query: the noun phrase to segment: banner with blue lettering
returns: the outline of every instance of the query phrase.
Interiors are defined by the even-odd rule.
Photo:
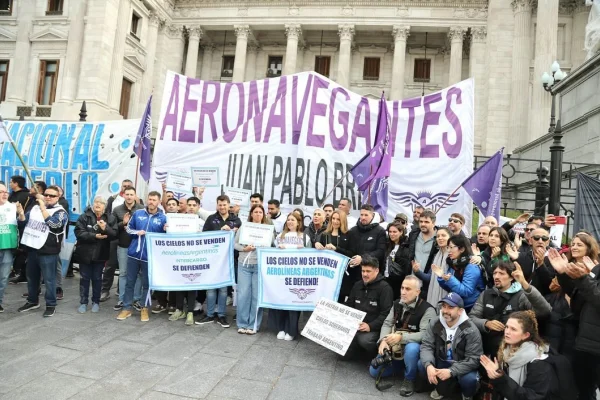
[[[8,122],[7,129],[29,169],[33,179],[45,181],[49,185],[58,185],[63,188],[65,197],[69,204],[70,221],[75,221],[88,205],[91,205],[95,196],[100,195],[106,198],[119,192],[122,180],[126,179],[135,180],[137,159],[132,150],[140,122],[139,118],[130,120],[98,122],[35,122],[13,121]],[[9,142],[0,143],[0,180],[8,183],[12,175],[26,176],[24,169]],[[26,184],[30,187],[31,181]]]
[[[209,232],[182,234],[168,234],[150,233],[146,234],[146,243],[148,251],[148,265],[149,285],[151,289],[166,291],[206,290],[235,285],[234,263],[233,252],[234,234],[230,231],[215,231]]]
[[[218,167],[221,185],[261,193],[265,199],[278,199],[285,211],[298,207],[303,208],[308,215],[324,202],[335,204],[343,197],[350,197],[354,211],[360,208],[361,199],[349,169],[373,148],[376,135],[379,93],[373,98],[360,95],[315,72],[305,72],[268,79],[238,83],[224,83],[200,80],[168,71],[163,95],[150,183],[151,190],[160,190],[169,172],[199,167]],[[474,81],[469,79],[425,96],[388,102],[392,166],[390,178],[373,190],[388,187],[389,193],[388,222],[399,212],[411,215],[414,208],[420,205],[438,212],[438,220],[447,220],[454,211],[471,218],[472,203],[468,194],[461,189],[444,203],[445,199],[472,173],[474,141]],[[207,187],[203,199],[203,208],[214,209],[221,187]]]
[[[312,311],[321,297],[337,301],[343,277],[349,258],[330,250],[302,249],[294,250],[290,249],[258,248],[258,284],[259,288],[258,297],[258,307],[298,311]]]

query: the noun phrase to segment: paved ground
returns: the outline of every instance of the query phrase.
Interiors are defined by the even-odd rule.
[[[60,302],[54,317],[42,318],[42,309],[22,314],[15,310],[25,302],[20,295],[27,291],[25,284],[8,286],[4,302],[5,313],[0,315],[0,399],[58,400],[63,399],[123,399],[168,400],[194,398],[207,399],[289,399],[370,400],[386,398],[401,398],[398,393],[399,383],[384,393],[377,391],[364,363],[339,362],[334,353],[304,338],[291,342],[277,340],[272,332],[261,332],[254,336],[239,335],[234,324],[227,330],[218,325],[186,327],[182,321],[169,322],[166,313],[151,316],[150,323],[140,323],[138,313],[126,321],[118,321],[112,307],[115,303],[114,296],[101,306],[101,313],[78,314],[78,274],[75,278],[65,279],[65,299]],[[411,399],[428,399],[428,395],[418,394]]]

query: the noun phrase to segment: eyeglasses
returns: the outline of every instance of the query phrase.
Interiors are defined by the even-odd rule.
[[[545,236],[536,235],[534,236],[532,236],[532,239],[535,241],[540,241],[538,240],[547,241],[549,240],[549,237],[544,235]]]
[[[395,220],[399,222],[406,225],[407,221],[399,218]]]
[[[58,196],[59,195],[49,194],[44,193],[43,195],[44,197],[57,198]]]
[[[462,221],[458,219],[451,218],[450,217],[448,221],[450,222],[457,223],[461,223],[462,225]]]
[[[535,230],[535,228],[525,228],[524,231],[527,232],[531,232]]]

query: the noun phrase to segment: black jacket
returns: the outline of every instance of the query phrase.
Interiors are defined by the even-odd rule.
[[[125,214],[129,213],[131,217],[134,212],[140,209],[144,209],[144,206],[136,202],[131,209],[127,208],[126,203],[116,207],[112,211],[112,216],[116,219],[117,223],[118,234],[117,236],[118,242],[118,246],[124,248],[128,248],[131,243],[132,239],[130,235],[126,232],[126,224],[123,223]]]
[[[115,217],[111,214],[105,213],[98,219],[92,209],[88,207],[84,213],[80,215],[76,223],[75,232],[77,240],[77,245],[75,251],[79,261],[84,264],[89,264],[93,262],[102,262],[108,260],[110,255],[110,241],[117,237],[117,222]],[[101,230],[97,223],[99,219],[107,223],[105,230]],[[97,239],[96,236],[98,234],[108,235],[107,239]]]
[[[26,203],[30,193],[29,194],[29,189],[25,188],[17,191],[14,191],[9,195],[8,202],[12,203],[19,202],[20,202],[24,209],[26,204]]]
[[[559,353],[565,356],[571,361],[573,360],[575,341],[577,335],[578,321],[572,311],[563,291],[552,293],[544,297],[551,306],[552,310],[550,316],[539,320],[542,330],[542,334],[547,343]]]
[[[357,255],[363,256],[369,255],[378,259],[380,271],[382,271],[385,265],[386,243],[387,239],[385,230],[377,223],[372,223],[364,226],[359,220],[356,226],[351,229],[348,233],[349,244],[349,248],[352,252],[352,256]],[[351,280],[355,282],[361,279],[359,267],[348,268]]]
[[[232,230],[235,228],[240,228],[241,224],[241,220],[234,214],[230,213],[229,212],[227,220],[224,220],[218,212],[209,216],[205,222],[203,227],[203,231],[214,231],[221,230],[222,226],[228,225]]]
[[[548,378],[553,376],[552,366],[547,361],[537,360],[527,364],[527,376],[525,381],[522,386],[509,377],[507,371],[498,379],[490,380],[494,388],[494,392],[500,394],[499,398],[510,400],[545,400],[553,397],[549,396],[553,391],[553,385],[549,384],[553,380]]]
[[[307,228],[306,226],[304,233],[308,236],[310,237],[312,247],[314,248],[316,242],[320,242],[320,238],[327,228],[327,223],[325,222],[318,231],[317,229],[316,229],[313,222],[311,222]]]
[[[389,275],[397,278],[401,282],[406,276],[411,274],[412,270],[410,257],[409,240],[407,236],[402,236],[399,243],[399,247],[393,259],[390,256],[392,251],[395,246],[390,242],[386,251],[386,261],[388,264],[379,269],[384,272],[387,266]],[[396,271],[400,271],[400,273],[396,273]]]
[[[333,236],[329,233],[324,233],[320,236],[319,243],[324,246],[331,244],[337,247],[335,251],[348,257],[352,257],[353,256],[352,252],[349,248],[349,242],[347,232],[346,234],[339,232],[337,236]]]
[[[366,284],[362,280],[354,284],[345,305],[367,313],[363,321],[369,325],[371,332],[379,332],[393,305],[393,293],[391,288],[381,274],[373,282]]]

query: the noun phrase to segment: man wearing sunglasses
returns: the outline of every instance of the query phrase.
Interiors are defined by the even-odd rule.
[[[464,235],[462,229],[465,223],[465,218],[459,213],[452,213],[451,216],[448,221],[448,227],[450,231],[451,231],[453,235]]]
[[[529,246],[527,246],[523,242],[517,261],[522,267],[525,279],[533,286],[544,296],[550,293],[549,287],[552,280],[555,276],[555,272],[550,263],[547,257],[547,253],[550,243],[550,236],[548,231],[544,228],[539,227],[535,224],[529,223],[526,228],[525,237],[529,236],[528,240]]]
[[[22,206],[17,203],[18,224],[24,227],[21,243],[29,248],[27,263],[28,287],[28,293],[27,302],[17,311],[24,312],[40,308],[38,290],[40,283],[40,272],[44,278],[46,290],[45,294],[46,308],[44,317],[54,316],[57,298],[56,293],[56,276],[58,259],[68,220],[67,212],[58,204],[60,192],[57,186],[49,186],[43,194],[36,194],[37,203],[29,213],[25,214]]]

